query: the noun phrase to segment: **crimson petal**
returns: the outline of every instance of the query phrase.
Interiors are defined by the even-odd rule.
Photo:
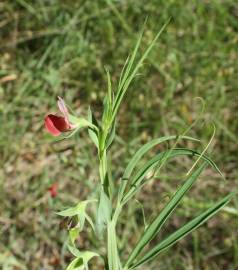
[[[57,191],[58,187],[57,183],[53,183],[49,188],[48,191],[49,191],[52,198],[55,198],[57,196],[58,192]]]
[[[50,133],[54,136],[59,136],[61,133],[62,132],[66,131],[70,129],[70,127],[65,118],[65,117],[54,115],[52,114],[50,114],[46,116],[44,122],[45,122],[45,126],[49,133]]]

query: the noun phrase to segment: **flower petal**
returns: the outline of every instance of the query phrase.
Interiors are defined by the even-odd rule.
[[[58,192],[57,193],[58,187],[57,183],[53,183],[49,188],[48,191],[49,191],[52,198],[55,198],[57,196]]]
[[[64,116],[67,123],[69,124],[69,117],[68,110],[63,99],[62,98],[58,96],[58,103],[57,101],[59,109]]]
[[[45,126],[49,133],[53,135],[54,136],[59,136],[61,133],[62,132],[69,130],[70,128],[69,124],[67,122],[64,117],[51,114],[46,116],[44,122],[45,122]]]

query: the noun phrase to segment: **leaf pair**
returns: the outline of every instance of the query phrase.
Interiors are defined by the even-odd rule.
[[[76,216],[78,220],[78,225],[70,230],[69,233],[69,241],[70,239],[68,246],[69,251],[76,257],[68,266],[66,270],[87,270],[88,268],[88,263],[93,257],[98,256],[99,256],[97,253],[89,251],[84,251],[82,252],[77,249],[75,245],[75,241],[82,230],[86,219],[89,222],[93,229],[94,231],[94,225],[91,219],[86,212],[86,208],[89,202],[95,202],[98,200],[86,200],[81,202],[80,202],[75,206],[59,212],[57,214],[61,216],[68,217],[72,217]]]
[[[104,100],[104,108],[102,120],[102,125],[100,131],[106,135],[108,141],[107,144],[107,149],[112,142],[115,135],[115,125],[116,117],[122,101],[131,83],[136,76],[139,70],[148,56],[150,52],[155,45],[161,34],[169,23],[170,18],[162,27],[150,44],[137,62],[136,63],[136,58],[142,39],[144,31],[145,24],[140,34],[134,49],[131,55],[127,59],[121,73],[119,83],[117,89],[116,95],[114,98],[114,92],[113,94],[110,74],[108,69],[106,69],[108,87],[107,95]],[[97,147],[100,148],[100,136],[96,132],[89,128],[89,134],[91,138]],[[93,124],[97,124],[94,121],[95,119],[92,114],[91,110],[89,110],[89,122]],[[110,132],[109,137],[108,134],[109,130]],[[105,137],[102,141],[104,142]]]
[[[127,166],[122,177],[122,181],[120,185],[118,197],[120,202],[120,200],[122,200],[125,190],[128,185],[128,182],[130,182],[132,173],[136,166],[145,154],[149,152],[152,148],[164,142],[176,139],[178,139],[178,137],[179,136],[173,135],[169,136],[165,136],[160,138],[154,139],[142,146],[134,155]],[[179,138],[182,139],[195,141],[199,141],[189,136],[180,136]]]
[[[168,20],[161,28],[160,30],[147,48],[138,61],[137,63],[135,60],[142,40],[145,24],[140,34],[135,47],[131,55],[126,61],[122,71],[121,74],[120,78],[117,92],[113,106],[112,118],[112,122],[114,120],[116,116],[123,98],[125,95],[132,81],[135,77],[136,76],[138,71],[143,64],[148,55],[152,49],[155,45],[161,34],[164,30],[168,24],[170,20]]]
[[[93,229],[95,231],[94,225],[92,220],[88,214],[86,212],[86,208],[89,202],[95,202],[98,200],[84,200],[86,201],[79,202],[76,206],[72,207],[69,208],[59,212],[57,214],[64,217],[76,217],[77,223],[75,227],[70,229],[69,233],[70,243],[71,246],[74,246],[74,243],[79,234],[83,229],[85,222],[86,219]]]
[[[129,269],[133,269],[150,260],[163,251],[194,230],[203,223],[214,215],[231,200],[235,193],[230,194],[201,214],[169,236],[164,240],[160,242],[153,248],[147,252],[145,254],[141,259],[135,261],[140,253],[145,247],[160,231],[163,225],[173,212],[184,196],[189,190],[196,181],[201,173],[209,162],[211,164],[211,160],[206,157],[201,156],[206,160],[197,170],[190,174],[182,186],[180,187],[160,213],[147,228],[134,248],[129,257],[125,265]],[[180,155],[183,151],[187,152],[187,149],[175,149],[170,154],[176,156],[176,152]]]
[[[220,170],[218,168],[214,162],[208,157],[206,155],[202,155],[199,153],[193,150],[185,148],[177,148],[173,149],[170,149],[166,151],[164,151],[156,155],[142,166],[138,172],[130,179],[130,189],[124,196],[122,200],[123,204],[129,201],[135,194],[138,190],[142,188],[145,183],[144,179],[149,172],[154,171],[153,175],[156,175],[158,171],[156,169],[158,165],[162,164],[165,159],[166,159],[166,161],[174,157],[181,156],[179,155],[192,156],[196,156],[206,161],[215,169],[221,174]]]
[[[153,248],[149,251],[140,259],[129,267],[129,269],[134,269],[149,261],[166,249],[173,245],[178,241],[183,238],[188,234],[196,229],[212,217],[225,206],[229,203],[232,198],[237,195],[237,192],[233,192],[228,195],[216,203],[211,207],[209,209],[202,213],[192,220],[170,235],[165,239],[159,243]]]

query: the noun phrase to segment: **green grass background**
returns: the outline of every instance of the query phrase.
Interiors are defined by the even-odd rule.
[[[207,104],[203,118],[189,134],[201,139],[203,143],[185,145],[202,151],[212,135],[212,121],[216,126],[216,135],[209,152],[228,180],[223,180],[211,169],[207,169],[203,176],[167,224],[164,234],[174,230],[194,215],[237,185],[238,103],[237,77],[238,67],[238,5],[236,1],[209,0],[197,1],[153,0],[101,1],[79,0],[52,1],[4,0],[0,2],[0,145],[0,232],[0,266],[4,269],[29,269],[34,270],[63,269],[70,258],[65,246],[67,231],[60,223],[62,219],[55,215],[55,211],[90,196],[96,196],[95,185],[98,177],[96,167],[97,163],[94,147],[89,142],[86,132],[82,132],[75,139],[52,144],[43,127],[43,118],[49,112],[56,112],[56,97],[61,95],[78,114],[86,115],[89,103],[99,118],[106,89],[106,79],[105,66],[110,70],[115,88],[123,63],[132,50],[145,18],[149,15],[142,44],[142,50],[150,43],[156,33],[168,18],[172,19],[137,78],[133,83],[120,111],[116,141],[111,150],[112,177],[117,181],[130,157],[141,144],[152,138],[170,134],[178,134],[198,116],[200,107],[195,97],[202,97]],[[141,269],[238,269],[238,208],[235,201],[215,218],[150,264],[145,265]],[[192,164],[191,160],[184,158],[169,163],[155,182],[149,183],[137,198],[143,202],[147,220],[156,214],[166,201],[166,196],[175,191],[183,174]],[[121,256],[126,256],[143,228],[140,204],[134,202],[126,211],[119,227],[120,245],[124,247]],[[78,242],[79,247],[100,246],[93,235],[83,233]],[[54,182],[58,182],[59,194],[55,199],[50,198],[48,188]],[[91,269],[102,269],[99,261],[94,261]]]

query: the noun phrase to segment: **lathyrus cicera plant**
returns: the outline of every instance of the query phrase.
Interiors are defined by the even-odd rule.
[[[134,49],[126,61],[121,73],[119,81],[116,89],[112,89],[111,81],[109,71],[106,69],[107,79],[107,92],[103,104],[103,112],[101,122],[96,119],[90,108],[88,114],[88,119],[77,117],[70,114],[62,98],[58,97],[58,106],[61,112],[61,116],[53,114],[46,116],[45,121],[45,125],[48,131],[54,136],[61,136],[67,132],[69,138],[80,129],[87,129],[91,139],[97,149],[99,169],[98,172],[98,188],[99,192],[97,198],[79,202],[78,204],[60,212],[58,214],[64,217],[74,217],[77,221],[75,226],[69,230],[69,235],[68,248],[73,257],[72,262],[68,265],[67,270],[79,270],[88,269],[88,262],[96,256],[100,256],[104,262],[105,269],[110,270],[129,270],[136,269],[173,245],[213,216],[229,202],[236,193],[232,192],[214,204],[177,230],[158,242],[152,247],[148,245],[160,232],[168,218],[169,218],[184,196],[190,189],[206,166],[212,166],[216,171],[220,172],[215,164],[209,157],[205,155],[205,150],[201,153],[191,149],[176,147],[178,141],[183,140],[187,140],[198,141],[186,135],[189,128],[182,134],[178,134],[156,138],[142,146],[132,157],[120,179],[115,179],[111,180],[108,176],[108,160],[107,156],[110,146],[113,142],[115,136],[117,115],[123,99],[131,83],[164,29],[165,24],[144,52],[140,58],[138,58],[138,50],[140,46],[143,34],[143,30],[140,34]],[[175,193],[171,196],[169,200],[158,215],[148,224],[127,258],[122,261],[123,248],[119,250],[118,245],[117,225],[120,220],[120,215],[126,205],[132,203],[135,196],[147,182],[146,175],[151,172],[159,173],[159,170],[168,160],[183,155],[190,156],[197,159],[194,165],[189,171],[185,179]],[[75,241],[84,227],[85,223],[89,224],[96,235],[99,239],[104,239],[106,254],[102,255],[95,251],[83,251],[77,246]],[[159,144],[169,141],[174,141],[173,147],[165,151],[159,152],[136,171],[136,165],[141,161],[143,156]],[[87,212],[87,206],[92,203],[97,204],[97,211],[96,218],[92,219]],[[110,180],[119,183],[118,188],[112,193]]]

